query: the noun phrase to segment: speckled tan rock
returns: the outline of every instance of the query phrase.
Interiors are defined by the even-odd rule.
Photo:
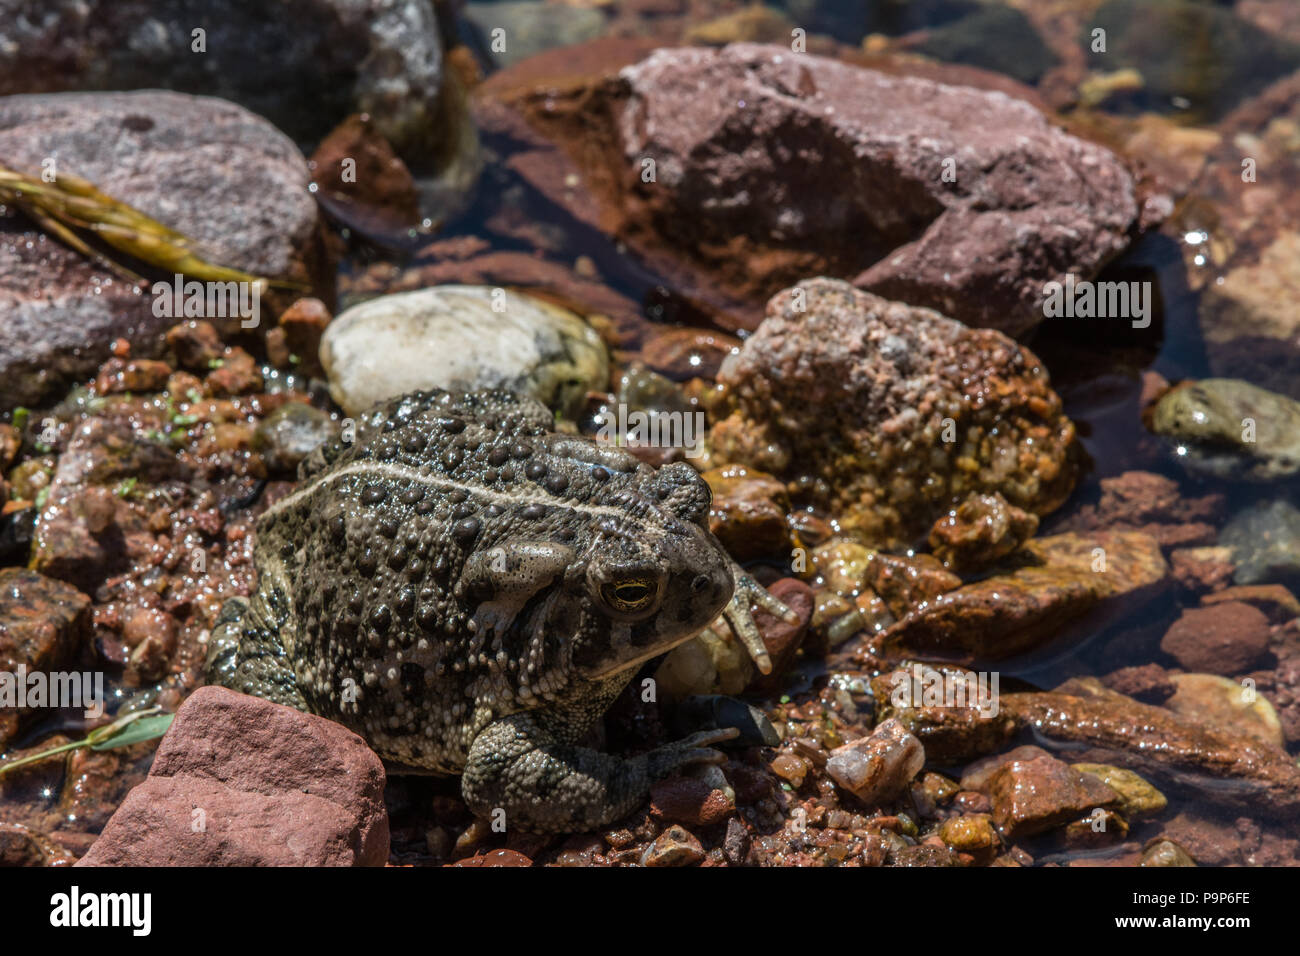
[[[713,429],[716,459],[749,464],[785,479],[797,504],[810,503],[829,509],[847,533],[879,547],[907,546],[926,533],[935,520],[974,493],[998,492],[1013,506],[1044,515],[1064,502],[1075,481],[1075,431],[1037,358],[998,331],[969,329],[939,313],[881,299],[835,279],[810,279],[771,297],[764,322],[738,353],[723,362],[719,375],[731,413]]]

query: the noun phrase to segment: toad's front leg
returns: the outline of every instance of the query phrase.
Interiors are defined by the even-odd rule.
[[[506,825],[537,832],[580,832],[604,826],[634,810],[648,795],[651,783],[686,765],[723,762],[724,756],[709,745],[738,736],[733,728],[698,733],[645,754],[624,759],[562,741],[547,727],[546,715],[526,711],[501,718],[488,725],[473,741],[462,777],[462,793],[472,812],[489,820],[496,811],[504,811]]]

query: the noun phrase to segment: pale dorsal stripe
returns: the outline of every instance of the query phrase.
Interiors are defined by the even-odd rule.
[[[310,495],[323,486],[353,475],[403,479],[445,492],[460,491],[502,506],[525,506],[530,504],[565,508],[598,517],[626,518],[628,513],[617,507],[585,504],[554,496],[524,493],[514,494],[498,491],[470,482],[457,482],[441,477],[435,477],[420,469],[389,462],[362,461],[350,464],[321,476],[272,505],[263,513],[263,517],[271,516]],[[649,510],[663,525],[665,517],[657,506],[651,504]]]

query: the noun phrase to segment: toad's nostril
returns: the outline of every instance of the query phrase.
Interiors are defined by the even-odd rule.
[[[693,592],[698,593],[703,592],[711,583],[709,576],[704,574],[699,574],[693,579],[691,587]]]

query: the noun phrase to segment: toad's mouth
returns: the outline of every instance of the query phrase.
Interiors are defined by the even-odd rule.
[[[678,638],[663,642],[658,642],[652,647],[647,648],[637,656],[629,658],[621,658],[610,664],[603,664],[583,671],[583,676],[591,680],[600,680],[638,667],[649,660],[667,653],[699,635],[705,628],[688,633]]]

